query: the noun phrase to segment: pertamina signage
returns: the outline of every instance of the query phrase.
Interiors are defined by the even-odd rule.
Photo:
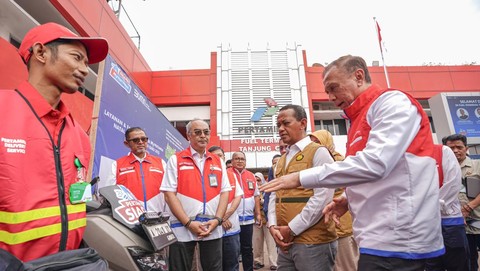
[[[277,103],[274,99],[270,98],[263,98],[267,106],[265,107],[261,107],[257,108],[251,118],[251,121],[255,123],[260,121],[264,117],[269,117],[274,116],[278,109]],[[250,135],[267,134],[273,134],[277,132],[277,127],[273,125],[271,126],[241,126],[237,128],[238,134]]]

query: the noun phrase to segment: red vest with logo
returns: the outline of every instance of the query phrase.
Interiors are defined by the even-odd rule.
[[[401,91],[394,89],[382,89],[376,85],[371,85],[369,88],[358,96],[353,104],[345,110],[345,112],[351,122],[350,128],[348,136],[346,156],[354,155],[365,148],[371,128],[367,121],[367,113],[370,107],[375,100],[384,93],[388,91]],[[428,156],[432,157],[432,149],[424,146],[430,146],[433,144],[428,117],[417,100],[407,93],[401,92],[406,95],[422,116],[422,119],[420,125],[420,129],[415,139],[408,148],[407,152],[413,153],[419,156]],[[352,142],[355,142],[351,148]]]
[[[125,186],[131,191],[138,200],[144,201],[143,190],[143,186],[145,186],[146,197],[146,201],[159,194],[160,187],[164,174],[164,170],[161,158],[147,154],[141,164],[131,152],[128,156],[124,156],[117,160],[117,170],[116,177],[117,183]],[[142,184],[142,179],[141,174],[143,170],[144,184]],[[139,169],[141,165],[142,169]]]
[[[63,119],[64,127],[60,129],[55,149],[47,132],[25,101],[18,93],[12,90],[0,90],[0,208],[0,248],[7,250],[23,261],[27,261],[65,250],[75,249],[79,247],[86,224],[85,204],[71,205],[69,198],[69,187],[76,182],[77,170],[73,161],[78,158],[83,166],[89,166],[90,144],[87,136],[79,124],[75,122],[70,115]]]
[[[223,163],[219,157],[208,152],[205,153],[206,158],[202,175],[200,170],[195,163],[191,153],[190,148],[188,148],[176,154],[177,158],[177,168],[178,176],[177,193],[181,194],[205,203],[216,197],[221,193],[222,181],[222,167],[221,163]],[[216,186],[210,185],[210,178],[215,177],[217,182]]]
[[[244,195],[243,198],[250,198],[254,197],[255,188],[257,187],[256,179],[253,173],[245,169],[240,173],[232,167],[227,170],[228,171],[233,173],[237,178],[240,184],[243,188]]]

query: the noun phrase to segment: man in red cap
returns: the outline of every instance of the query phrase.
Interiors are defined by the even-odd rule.
[[[11,253],[23,261],[28,261],[61,251],[75,249],[79,247],[86,224],[85,203],[69,196],[89,190],[85,182],[85,168],[89,165],[90,148],[89,139],[81,127],[73,118],[60,98],[63,93],[74,94],[83,84],[88,72],[88,65],[104,60],[108,52],[108,44],[105,39],[80,37],[61,25],[53,23],[47,23],[34,28],[27,33],[19,49],[19,54],[26,63],[29,74],[28,81],[21,83],[16,90],[0,90],[0,178],[0,248]]]

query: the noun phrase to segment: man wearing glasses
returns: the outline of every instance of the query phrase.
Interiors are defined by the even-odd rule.
[[[165,201],[163,196],[159,190],[164,174],[165,162],[160,158],[147,153],[148,139],[144,130],[139,127],[132,127],[126,130],[124,145],[131,150],[129,154],[118,159],[112,164],[112,170],[109,178],[107,178],[107,185],[115,185],[113,184],[123,185],[131,191],[138,200],[143,201],[144,207],[147,211],[156,211],[154,212],[164,211],[165,207]]]
[[[210,137],[209,125],[204,121],[199,119],[195,119],[187,124],[187,138],[191,144],[188,148],[171,156],[167,163],[165,176],[160,189],[165,195],[165,199],[172,215],[171,226],[179,242],[170,245],[169,270],[191,270],[195,246],[199,244],[201,266],[203,270],[214,271],[222,271],[222,228],[223,218],[227,207],[229,193],[231,189],[224,162],[218,156],[206,151]]]
[[[232,156],[232,162],[233,168],[227,169],[235,174],[244,194],[237,210],[239,216],[241,229],[240,236],[241,250],[243,270],[246,271],[252,271],[254,266],[253,261],[253,247],[252,243],[253,231],[253,225],[256,219],[258,228],[262,226],[260,208],[260,195],[254,174],[246,169],[246,158],[244,152],[235,152]]]

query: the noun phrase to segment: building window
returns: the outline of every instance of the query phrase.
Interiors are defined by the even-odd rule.
[[[435,128],[434,121],[433,123],[433,118],[430,116],[428,117],[429,119],[430,126],[432,133],[436,133]]]
[[[347,127],[345,119],[335,119],[331,120],[316,120],[314,121],[315,125],[315,130],[320,130],[322,129],[327,130],[333,135],[347,135]]]
[[[17,49],[19,48],[21,43],[16,39],[10,35],[10,41],[9,39],[10,44],[11,44],[17,48]]]
[[[169,122],[180,132],[180,134],[186,138],[187,138],[186,131],[186,126],[188,122],[189,121],[171,121],[173,122]]]

